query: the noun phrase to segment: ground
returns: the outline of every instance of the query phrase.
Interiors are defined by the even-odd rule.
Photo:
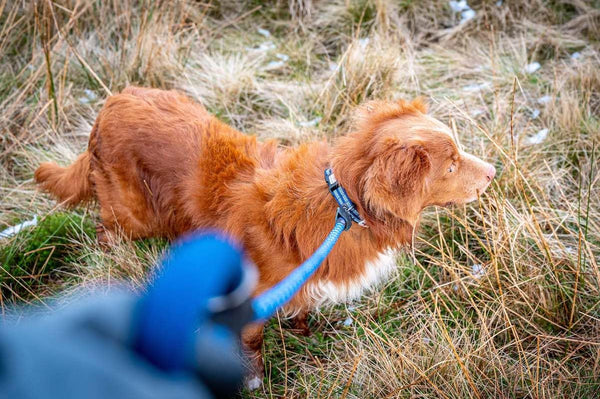
[[[85,148],[92,123],[107,96],[131,84],[182,90],[238,129],[261,138],[275,137],[290,145],[316,138],[331,139],[352,129],[353,108],[365,100],[424,96],[432,114],[451,126],[464,148],[493,163],[500,172],[489,191],[476,202],[465,207],[427,210],[411,251],[399,256],[395,278],[351,304],[323,309],[308,319],[314,335],[303,337],[286,328],[288,321],[275,318],[266,330],[265,352],[266,374],[263,389],[242,394],[247,397],[477,397],[591,398],[600,396],[600,194],[597,186],[600,133],[600,1],[575,0],[470,1],[467,6],[447,1],[388,0],[192,1],[0,1],[0,230],[38,216],[38,224],[0,242],[1,311],[6,313],[14,303],[41,303],[57,293],[123,281],[139,288],[165,247],[165,241],[118,242],[107,253],[96,246],[94,227],[98,214],[94,206],[63,211],[47,196],[36,191],[31,175],[40,161],[51,160],[67,165]]]

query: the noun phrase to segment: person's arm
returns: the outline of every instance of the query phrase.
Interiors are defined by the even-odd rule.
[[[214,322],[214,308],[227,303],[228,294],[235,291],[238,317],[251,318],[243,297],[249,298],[251,287],[240,289],[245,283],[241,252],[216,235],[189,236],[174,246],[162,263],[162,268],[148,288],[141,296],[123,289],[72,298],[71,305],[55,313],[30,315],[16,323],[5,322],[0,328],[0,397],[21,398],[196,398],[225,397],[235,394],[242,379],[242,365],[238,344],[238,331],[233,331],[226,321]]]

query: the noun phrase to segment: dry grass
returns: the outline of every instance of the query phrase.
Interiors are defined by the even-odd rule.
[[[31,177],[36,164],[49,158],[67,164],[85,147],[90,127],[106,96],[131,84],[183,89],[223,119],[246,132],[294,143],[316,137],[333,137],[350,129],[353,108],[365,99],[426,96],[433,114],[452,126],[464,147],[496,164],[500,172],[491,190],[479,202],[460,209],[428,211],[412,253],[399,256],[397,277],[351,306],[323,310],[310,319],[315,334],[308,338],[294,336],[274,321],[268,329],[265,350],[268,376],[263,390],[247,396],[333,397],[597,397],[600,393],[600,201],[598,165],[600,138],[600,4],[596,1],[574,0],[471,2],[477,17],[461,25],[445,1],[388,0],[276,1],[266,3],[232,0],[207,4],[190,1],[0,1],[0,228],[39,214],[42,218],[56,214],[55,202],[36,192]],[[162,242],[116,243],[109,256],[95,247],[93,234],[82,226],[69,243],[69,259],[44,274],[1,275],[2,303],[31,301],[58,291],[125,279],[137,287],[164,246]],[[20,249],[24,236],[0,241],[0,249]],[[73,212],[92,222],[98,217],[93,209]],[[547,137],[539,143],[529,143],[541,129],[548,129]],[[529,74],[524,67],[538,61],[542,68]],[[257,27],[269,30],[269,38],[258,32]]]

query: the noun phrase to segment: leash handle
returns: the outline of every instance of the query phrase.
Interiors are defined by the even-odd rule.
[[[136,351],[158,367],[165,370],[183,370],[190,365],[189,355],[195,353],[196,336],[195,332],[202,323],[207,323],[215,311],[223,311],[228,306],[239,303],[243,296],[249,297],[254,283],[245,283],[243,256],[241,250],[232,246],[226,237],[214,234],[202,233],[192,233],[176,243],[162,262],[163,266],[137,305],[135,312],[137,330],[132,337]]]
[[[304,262],[294,270],[284,279],[267,291],[255,298],[252,303],[255,321],[267,319],[275,313],[277,309],[286,303],[298,292],[301,287],[313,274],[331,251],[342,233],[345,230],[346,222],[342,217],[338,218],[334,227],[320,247]]]

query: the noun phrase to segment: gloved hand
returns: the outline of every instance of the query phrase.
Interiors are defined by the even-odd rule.
[[[228,312],[232,312],[242,319],[250,320],[252,316],[248,301],[252,288],[250,274],[244,271],[242,253],[218,236],[193,235],[176,244],[163,262],[163,267],[144,295],[140,296],[123,289],[90,295],[71,301],[71,305],[55,313],[31,315],[15,324],[5,322],[0,328],[0,397],[19,398],[201,398],[226,397],[235,394],[242,379],[243,370],[238,344],[238,326],[245,323],[229,323]],[[221,312],[220,322],[215,321],[216,310]]]

